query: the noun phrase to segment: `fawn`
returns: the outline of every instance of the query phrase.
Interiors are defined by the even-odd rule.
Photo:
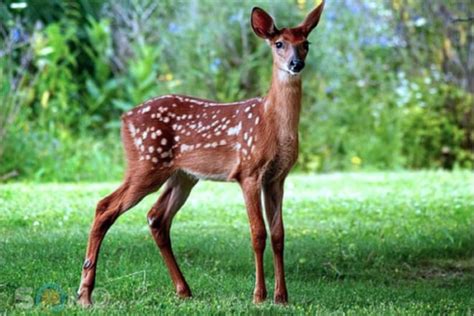
[[[261,194],[263,189],[267,221],[269,226],[274,257],[275,288],[274,303],[288,303],[284,271],[284,231],[282,215],[282,204],[284,180],[298,157],[298,128],[302,92],[300,75],[309,48],[308,35],[317,26],[324,6],[324,1],[309,14],[301,24],[294,28],[277,29],[271,16],[259,8],[253,8],[251,15],[251,25],[256,35],[266,40],[271,47],[273,56],[273,71],[270,89],[266,97],[225,104],[182,95],[166,95],[149,100],[123,115],[121,132],[127,160],[126,174],[120,187],[98,203],[89,238],[78,296],[79,303],[86,307],[91,304],[91,295],[94,285],[99,250],[105,234],[118,217],[135,205],[147,195],[156,191],[166,182],[164,190],[147,215],[151,232],[165,262],[179,297],[191,297],[191,291],[177,263],[172,250],[170,238],[170,229],[173,217],[185,202],[195,184],[201,179],[206,179],[238,182],[242,189],[249,219],[252,243],[255,257],[256,281],[254,293],[254,303],[262,302],[267,295],[264,277],[263,255],[266,242],[266,229],[262,213]]]

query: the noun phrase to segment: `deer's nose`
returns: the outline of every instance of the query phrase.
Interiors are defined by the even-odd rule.
[[[304,68],[305,64],[303,60],[297,59],[292,59],[289,64],[289,69],[294,72],[297,73],[301,71]]]

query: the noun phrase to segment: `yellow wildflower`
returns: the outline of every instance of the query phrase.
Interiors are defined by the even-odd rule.
[[[306,0],[297,0],[297,4],[300,10],[303,10],[305,6]]]
[[[362,159],[361,158],[357,156],[353,156],[351,159],[351,161],[353,165],[357,165],[357,166],[361,165],[362,161]]]
[[[44,91],[46,92],[43,92],[41,99],[41,104],[43,108],[47,108],[50,95],[49,91]]]

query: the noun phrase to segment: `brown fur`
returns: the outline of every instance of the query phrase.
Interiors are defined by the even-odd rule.
[[[275,275],[275,303],[287,303],[283,261],[284,233],[282,214],[283,184],[298,155],[298,126],[301,107],[301,78],[289,70],[288,62],[294,58],[305,60],[307,52],[306,38],[318,22],[322,9],[322,3],[297,28],[277,30],[270,15],[257,8],[252,11],[252,26],[258,36],[265,38],[272,47],[274,60],[271,85],[267,96],[228,104],[216,103],[212,101],[180,95],[170,95],[152,99],[122,115],[122,135],[127,161],[125,180],[117,190],[99,202],[90,234],[78,297],[82,305],[90,305],[100,247],[106,232],[120,215],[138,203],[143,197],[157,190],[166,182],[166,187],[148,214],[148,221],[152,235],[163,257],[179,297],[189,297],[192,293],[173,255],[169,233],[173,217],[185,202],[191,190],[200,178],[225,181],[235,181],[240,184],[246,204],[255,256],[256,278],[254,302],[262,302],[267,294],[264,278],[263,257],[266,240],[266,231],[262,213],[261,196],[263,192],[274,257]],[[274,44],[278,41],[285,43],[279,48]]]

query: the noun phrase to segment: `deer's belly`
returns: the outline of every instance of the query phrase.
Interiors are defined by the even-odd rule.
[[[207,151],[203,150],[194,152],[190,152],[178,157],[177,164],[181,170],[194,177],[200,179],[219,181],[225,181],[229,179],[229,177],[237,162],[237,157],[235,152],[225,147],[223,147],[216,149]]]

